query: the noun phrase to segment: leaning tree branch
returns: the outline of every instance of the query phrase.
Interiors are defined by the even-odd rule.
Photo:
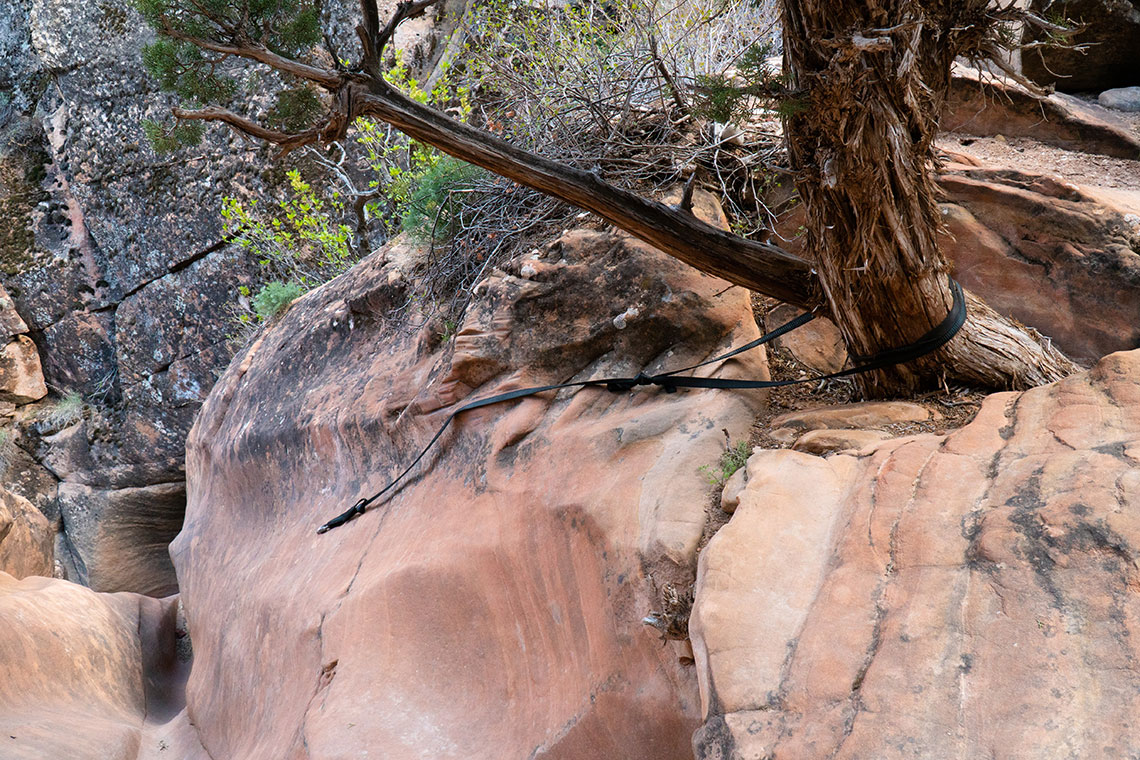
[[[812,309],[822,305],[817,278],[809,262],[770,244],[741,238],[704,222],[694,216],[611,185],[593,173],[571,167],[514,146],[504,140],[460,122],[408,98],[384,80],[368,79],[352,98],[357,113],[387,122],[412,138],[431,145],[448,154],[593,213],[620,228],[695,267],[785,302]]]
[[[203,49],[227,54],[261,63],[279,71],[291,74],[305,80],[316,83],[329,90],[337,90],[344,81],[342,75],[337,72],[303,63],[278,54],[257,43],[251,43],[238,45],[224,44],[210,40],[189,35],[177,29],[164,19],[161,32],[164,36],[188,42]]]
[[[361,115],[386,122],[411,137],[451,155],[594,214],[646,242],[703,271],[780,300],[807,308],[825,308],[818,279],[810,263],[772,244],[745,239],[708,224],[689,214],[609,184],[596,175],[527,151],[412,100],[378,75],[336,73],[285,58],[259,45],[228,45],[204,40],[167,28],[164,33],[210,50],[249,59],[314,82],[333,92],[332,112],[325,123],[293,135],[270,129],[221,107],[211,107],[190,111],[174,108],[175,118],[222,122],[247,135],[281,146],[283,153],[317,142],[331,142],[343,137],[348,125]],[[365,24],[357,32],[373,41],[377,57],[401,21],[418,16],[439,0],[402,1],[388,25],[372,39]],[[375,0],[362,0],[363,7]]]
[[[219,122],[227,124],[239,132],[255,138],[282,147],[279,158],[298,148],[325,140],[336,119],[331,120],[329,125],[312,128],[300,133],[291,134],[264,127],[227,109],[215,106],[211,106],[202,109],[192,110],[173,108],[172,113],[177,119]]]

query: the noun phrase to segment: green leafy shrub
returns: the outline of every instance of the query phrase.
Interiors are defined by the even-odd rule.
[[[260,321],[268,321],[284,312],[291,303],[306,292],[306,288],[295,282],[285,283],[274,281],[264,285],[253,298],[252,303],[253,309]]]
[[[457,230],[461,222],[464,210],[463,191],[472,187],[476,179],[484,175],[483,171],[465,162],[444,154],[428,165],[418,177],[402,208],[401,220],[403,229],[421,239],[450,239]]]

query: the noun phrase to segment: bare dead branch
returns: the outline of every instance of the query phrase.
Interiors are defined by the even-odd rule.
[[[189,42],[202,49],[231,55],[264,64],[274,69],[315,83],[329,90],[337,90],[343,83],[344,77],[337,72],[306,64],[280,55],[257,43],[251,43],[239,45],[228,45],[186,34],[180,31],[164,20],[162,34],[171,38]]]
[[[291,134],[264,127],[227,109],[215,106],[211,106],[202,109],[192,110],[173,108],[171,113],[179,120],[194,120],[226,123],[240,133],[280,146],[282,150],[278,157],[283,156],[295,149],[321,141],[326,128],[316,127],[300,133]]]
[[[591,212],[635,236],[701,270],[792,304],[812,308],[821,304],[815,273],[808,262],[771,244],[744,239],[707,224],[693,216],[613,186],[596,175],[520,149],[503,140],[452,119],[403,95],[383,80],[371,80],[366,91],[353,95],[360,113],[387,122],[414,139],[432,145],[446,153]]]
[[[693,198],[697,174],[694,172],[685,184],[678,207],[683,211],[688,213],[692,213],[693,203]]]

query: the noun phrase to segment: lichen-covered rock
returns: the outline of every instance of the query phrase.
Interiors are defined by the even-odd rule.
[[[205,747],[217,758],[342,757],[381,747],[386,758],[688,757],[697,704],[692,669],[641,620],[658,606],[653,584],[690,582],[711,496],[698,467],[718,460],[727,430],[737,439],[746,434],[763,394],[570,389],[464,413],[402,486],[352,522],[319,536],[317,526],[387,483],[460,403],[516,387],[688,366],[758,335],[746,293],[619,235],[578,231],[484,281],[452,344],[442,344],[433,328],[403,336],[384,322],[384,306],[404,284],[376,257],[299,301],[230,366],[208,399],[189,439],[187,523],[172,547],[196,652],[187,699]],[[768,377],[762,353],[751,352],[699,371],[722,377]],[[623,329],[604,317],[629,314]]]
[[[202,146],[161,156],[154,153],[142,133],[143,119],[168,120],[171,101],[143,71],[140,50],[153,37],[130,1],[15,0],[0,7],[0,193],[0,281],[16,310],[6,308],[0,292],[0,330],[9,329],[8,315],[22,316],[28,336],[38,346],[45,383],[61,395],[78,392],[96,411],[100,424],[86,426],[88,454],[84,468],[69,468],[67,482],[106,491],[166,484],[183,477],[184,441],[197,410],[232,355],[233,310],[243,286],[255,288],[265,274],[255,259],[224,239],[220,212],[222,196],[274,198],[285,183],[285,170],[300,165],[299,155],[275,164],[272,150],[257,148],[223,128],[211,130]],[[428,67],[439,55],[439,30],[453,27],[463,10],[464,0],[450,0],[399,31],[395,41],[415,68]],[[359,4],[352,0],[322,3],[322,24],[342,51],[355,50]],[[59,514],[52,495],[25,493],[50,514]],[[28,447],[39,461],[50,453],[50,444]],[[384,17],[396,3],[383,0],[378,7]],[[248,91],[258,90],[247,76]]]
[[[27,500],[0,486],[0,572],[8,573],[18,579],[34,575],[53,576],[53,552],[54,530],[46,518]]]
[[[71,758],[75,760],[208,760],[184,711],[183,688],[189,664],[189,652],[178,644],[185,635],[177,621],[177,598],[160,600],[129,594],[98,594],[76,584],[49,578],[30,578],[20,581],[0,571],[0,662],[4,662],[4,677],[0,679],[0,754],[7,760],[43,760],[47,758]]]
[[[1136,754],[1140,694],[1136,626],[1140,616],[1137,568],[1140,536],[1140,350],[1107,356],[1091,370],[1028,392],[990,395],[975,420],[955,433],[890,440],[860,454],[820,458],[787,451],[758,451],[748,462],[749,477],[733,518],[703,550],[690,625],[706,722],[693,741],[698,760],[990,757],[1018,758],[1125,757]]]

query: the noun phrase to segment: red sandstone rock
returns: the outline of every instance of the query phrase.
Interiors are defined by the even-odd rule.
[[[17,312],[14,303],[4,288],[0,285],[0,340],[5,340],[15,335],[28,332],[27,325]]]
[[[206,403],[188,443],[189,489],[185,528],[171,547],[196,651],[187,700],[204,745],[216,759],[353,758],[365,750],[390,758],[689,758],[698,711],[694,672],[641,621],[657,605],[652,585],[691,580],[708,501],[708,485],[697,469],[722,454],[725,428],[735,440],[745,436],[764,395],[746,393],[579,390],[548,394],[466,413],[404,485],[351,523],[319,536],[317,526],[388,483],[458,404],[508,389],[588,377],[627,376],[690,365],[757,336],[747,294],[618,235],[572,231],[533,260],[516,263],[478,287],[476,302],[450,345],[440,345],[435,329],[403,337],[382,319],[399,279],[375,257],[299,301],[229,368]],[[762,352],[750,353],[699,372],[724,377],[768,377]]]
[[[50,577],[53,573],[53,544],[54,532],[50,523],[30,502],[0,486],[0,570],[17,578],[37,575]]]
[[[842,335],[833,322],[823,317],[818,317],[810,322],[775,340],[777,345],[791,352],[796,359],[807,366],[822,373],[833,373],[842,370],[847,362],[847,351]],[[772,330],[790,321],[801,314],[803,310],[782,303],[766,315],[766,328]]]
[[[988,75],[983,86],[976,69],[956,65],[940,126],[943,130],[981,136],[996,135],[1030,137],[1043,143],[1069,149],[1135,160],[1140,153],[1140,139],[1109,112],[1068,95],[1053,94],[1040,99],[1013,82]]]
[[[1129,756],[1139,751],[1140,673],[1136,670],[1140,523],[1140,350],[1108,356],[1089,372],[1024,393],[991,395],[972,424],[945,436],[926,435],[886,442],[858,457],[843,455],[823,459],[786,451],[760,451],[748,461],[749,480],[733,517],[702,551],[691,629],[707,721],[693,741],[699,760],[956,757],[1040,758]]]
[[[811,454],[822,455],[848,450],[859,450],[892,437],[889,433],[877,430],[850,429],[844,430],[832,430],[823,429],[809,431],[800,436],[792,446],[794,450]]]
[[[66,581],[34,577],[19,581],[0,571],[0,655],[4,676],[0,681],[0,755],[7,760],[44,760],[51,757],[72,760],[209,760],[196,743],[181,697],[187,662],[177,654],[176,598],[158,600],[131,594],[100,594]]]
[[[9,340],[0,351],[0,401],[7,401],[19,404],[31,403],[48,395],[37,350],[32,340],[25,335],[18,335]]]
[[[982,295],[992,307],[1042,331],[1077,360],[1091,361],[1109,352],[1140,346],[1140,233],[1134,221],[1140,213],[1140,196],[1121,192],[1111,195],[1078,188],[1050,177],[1024,174],[1013,170],[966,168],[942,176],[941,183],[954,202],[942,206],[949,233],[941,243],[955,266],[955,276],[965,286]]]
[[[957,162],[946,167],[938,181],[949,202],[942,206],[948,230],[939,243],[953,264],[953,276],[994,308],[1040,331],[1076,360],[1090,362],[1112,351],[1130,350],[1140,343],[1140,216],[1140,199],[1135,192],[1095,190],[1070,185],[1055,177]],[[794,232],[803,221],[802,206],[798,205],[780,217],[778,228],[792,252],[807,256]]]
[[[880,428],[893,424],[904,423],[924,422],[931,419],[931,412],[919,404],[899,401],[883,401],[879,402],[865,402],[828,406],[792,411],[773,418],[770,423],[772,429],[791,428],[803,431],[826,429]]]

